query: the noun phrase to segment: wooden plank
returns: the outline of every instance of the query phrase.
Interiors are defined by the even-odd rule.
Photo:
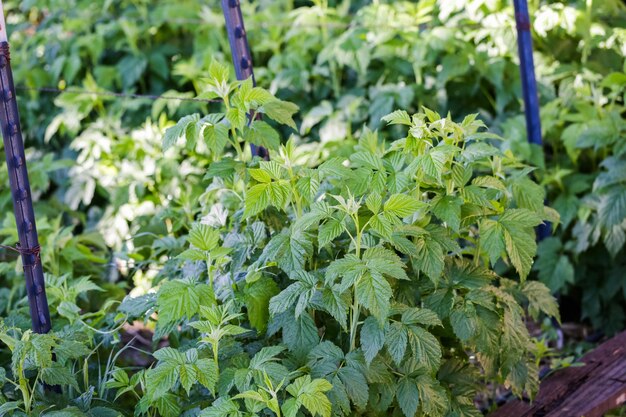
[[[494,417],[600,417],[605,413],[626,403],[626,330],[604,343],[586,355],[580,360],[586,366],[568,368],[551,375],[542,382],[538,396],[532,403],[516,399],[506,404],[490,415]]]

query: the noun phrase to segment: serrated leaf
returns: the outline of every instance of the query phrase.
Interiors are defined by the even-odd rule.
[[[366,308],[370,310],[371,314],[377,318],[382,323],[386,318],[389,311],[390,303],[390,299],[392,295],[392,288],[382,274],[369,272],[362,275],[360,279],[356,282],[355,295],[361,304]]]
[[[382,198],[380,194],[376,193],[372,193],[367,196],[366,201],[366,205],[370,211],[374,214],[378,214],[379,211],[382,203]]]
[[[273,100],[268,102],[263,105],[262,110],[267,116],[276,121],[297,130],[297,127],[293,119],[293,115],[299,110],[298,106],[292,103],[284,101],[278,100]]]
[[[271,150],[277,150],[280,146],[280,137],[277,131],[271,127],[268,123],[260,120],[255,120],[245,129],[243,138],[246,142],[255,144],[255,145],[264,147]]]
[[[409,325],[418,324],[426,326],[441,326],[443,325],[441,321],[435,312],[426,308],[418,308],[410,308],[403,312],[401,320],[405,325]]]
[[[514,209],[506,211],[500,218],[499,222],[502,226],[504,230],[504,239],[508,257],[519,274],[521,279],[525,280],[532,266],[533,260],[537,250],[535,235],[533,228],[541,223],[541,219],[536,214],[524,209]]]
[[[385,116],[381,119],[391,125],[396,124],[400,124],[410,126],[412,126],[412,121],[410,115],[406,111],[402,110],[397,110]]]
[[[331,218],[324,223],[319,227],[318,236],[318,243],[320,250],[342,234],[344,230],[342,222],[334,218]]]
[[[218,377],[218,370],[217,366],[214,361],[206,358],[202,359],[199,359],[194,365],[196,369],[197,381],[210,391],[210,392],[215,393],[215,387],[217,383]]]
[[[416,266],[430,278],[433,283],[437,283],[444,269],[444,261],[445,257],[443,249],[441,245],[433,239],[429,237],[418,239],[416,245],[418,253],[418,257],[414,261]]]
[[[389,199],[385,202],[384,209],[386,212],[402,218],[412,215],[416,211],[423,207],[424,203],[411,196],[404,194],[394,194],[389,197]]]
[[[208,149],[212,151],[215,154],[221,154],[224,148],[228,142],[228,137],[229,133],[227,125],[223,123],[212,125],[206,125],[202,126],[202,133],[203,137]]]
[[[77,391],[79,388],[77,382],[72,372],[67,368],[58,364],[54,364],[49,367],[45,367],[41,369],[40,373],[42,381],[47,384],[52,386],[57,385],[62,385],[60,386],[68,385],[74,387]]]
[[[244,217],[249,217],[257,214],[266,209],[270,204],[269,183],[262,183],[254,186],[247,190],[245,198],[245,202]]]
[[[416,326],[409,326],[408,335],[409,344],[413,352],[415,359],[421,364],[432,371],[434,371],[438,369],[441,362],[442,353],[440,343],[431,333],[420,327]]]
[[[347,314],[349,299],[349,293],[340,294],[334,287],[332,288],[325,288],[322,292],[322,306],[340,325],[344,330],[347,329]]]
[[[417,386],[422,407],[422,408],[427,415],[431,417],[443,417],[447,415],[448,407],[449,409],[448,395],[446,391],[439,383],[430,376],[422,375],[417,380]]]
[[[385,345],[390,355],[396,364],[399,365],[403,359],[407,348],[408,336],[407,328],[402,323],[394,322],[387,327],[385,334]]]
[[[450,228],[456,232],[459,231],[461,220],[461,206],[463,205],[463,201],[460,197],[446,195],[436,200],[432,208],[433,213],[441,220],[445,222]]]
[[[276,283],[271,278],[263,277],[252,283],[247,285],[244,291],[244,297],[248,311],[248,317],[250,321],[250,325],[262,334],[266,330],[269,318],[269,308],[270,300],[280,291]]]
[[[401,409],[406,417],[415,417],[419,404],[420,395],[416,384],[414,380],[404,377],[398,384],[396,394],[396,398]]]
[[[360,339],[361,345],[365,358],[367,364],[369,365],[383,347],[385,342],[385,333],[384,328],[374,317],[370,316],[364,322],[361,328]]]
[[[522,292],[529,302],[529,306],[528,306],[530,314],[537,320],[540,310],[549,316],[554,317],[560,320],[559,310],[557,301],[551,294],[549,289],[542,283],[535,281],[526,281],[522,288]]]
[[[157,298],[157,304],[159,311],[160,318],[165,322],[179,321],[184,317],[189,319],[199,312],[200,305],[210,305],[215,301],[213,291],[208,285],[184,280],[174,280],[165,282],[160,289]]]
[[[319,379],[311,380],[310,376],[306,375],[298,378],[285,389],[314,416],[318,415],[322,417],[331,417],[332,405],[324,393],[332,389],[332,385],[324,379]]]
[[[501,256],[505,249],[504,231],[502,226],[497,221],[486,219],[480,222],[480,242],[481,248],[486,252],[489,257],[491,264],[494,265]]]
[[[165,132],[163,136],[163,141],[162,145],[163,151],[167,151],[170,148],[175,145],[178,140],[185,135],[189,126],[191,125],[195,126],[200,119],[199,113],[182,117],[175,126],[168,128]]]
[[[260,260],[263,262],[270,261],[277,262],[280,267],[287,273],[294,271],[303,269],[305,261],[313,253],[313,245],[310,240],[310,236],[301,230],[295,229],[289,230],[287,229],[279,234],[274,236],[267,245],[264,250]]]
[[[205,224],[197,223],[192,228],[187,239],[188,242],[197,248],[203,251],[210,251],[215,248],[218,244],[220,237],[219,231]]]

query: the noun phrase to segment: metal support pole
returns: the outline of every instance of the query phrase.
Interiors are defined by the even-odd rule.
[[[531,24],[528,7],[527,0],[513,0],[514,4],[516,22],[518,38],[518,47],[520,63],[520,73],[522,85],[527,135],[529,143],[542,146],[542,137],[538,94],[534,66],[533,51],[531,30]],[[537,229],[537,239],[541,240],[551,235],[549,223],[540,225]]]
[[[25,155],[14,85],[10,63],[9,47],[2,5],[0,0],[0,127],[2,132],[14,209],[19,239],[19,246],[12,248],[21,254],[25,278],[33,331],[40,333],[47,333],[51,327],[49,309],[47,301],[43,271],[40,256],[40,251],[30,187],[26,165]]]
[[[231,48],[232,58],[236,74],[238,80],[245,80],[251,77],[254,86],[256,85],[253,70],[251,55],[244,24],[239,0],[222,0],[221,2],[224,15],[229,42]],[[265,148],[250,144],[252,154],[260,156],[265,159],[269,158],[268,152]]]
[[[530,28],[531,28],[530,18],[528,9],[527,0],[514,0],[515,15],[518,35],[518,45],[520,64],[520,71],[525,111],[528,142],[541,146],[542,142],[541,127],[538,97],[534,66],[532,39]]]

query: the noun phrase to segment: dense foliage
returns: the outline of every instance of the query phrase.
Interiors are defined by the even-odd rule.
[[[364,123],[372,130],[381,126],[381,117],[399,107],[413,112],[424,106],[458,117],[477,110],[490,127],[507,139],[503,146],[535,166],[544,167],[542,153],[526,143],[521,112],[514,14],[509,1],[500,0],[393,2],[342,2],[335,4],[320,0],[312,4],[297,2],[246,2],[242,3],[259,83],[281,98],[297,102],[301,110],[295,117],[299,136],[308,141],[331,142],[359,137]],[[537,276],[551,288],[582,302],[582,318],[590,319],[593,326],[611,332],[624,327],[623,266],[618,255],[623,237],[623,203],[606,197],[612,218],[603,220],[597,212],[598,200],[607,187],[592,184],[605,168],[604,160],[621,154],[612,148],[622,136],[625,34],[623,30],[626,12],[619,0],[562,2],[535,0],[531,4],[547,160],[546,171],[536,171],[564,222],[557,230],[558,238],[546,241]],[[187,178],[204,162],[171,154],[163,159],[156,139],[171,120],[208,109],[206,104],[190,101],[121,99],[109,96],[67,93],[57,96],[32,90],[20,91],[30,100],[22,102],[22,115],[29,143],[46,144],[47,155],[32,154],[31,171],[46,203],[37,208],[57,228],[70,225],[102,234],[105,245],[127,253],[124,241],[138,232],[181,183],[188,187],[178,202],[191,218],[189,199],[200,190]],[[219,4],[202,5],[198,2],[120,0],[104,3],[69,0],[8,4],[13,59],[17,82],[26,88],[57,87],[71,91],[75,86],[89,91],[124,91],[191,98],[202,90],[202,77],[213,57],[230,58]],[[5,192],[0,197],[0,206],[7,215],[11,205]],[[62,223],[51,221],[61,211],[65,213]],[[608,251],[602,241],[610,242]]]
[[[136,397],[135,413],[173,417],[190,410],[202,416],[256,414],[268,409],[278,415],[295,416],[304,411],[314,416],[349,415],[354,410],[410,416],[480,415],[473,402],[478,380],[485,378],[505,382],[519,394],[536,392],[538,374],[522,308],[526,303],[535,318],[540,311],[558,317],[557,305],[544,285],[526,280],[536,248],[533,228],[544,220],[559,221],[556,213],[543,206],[543,191],[527,179],[528,168],[488,143],[497,136],[479,132],[484,125],[471,115],[458,124],[429,110],[413,115],[399,109],[384,118],[389,124],[403,126],[403,138],[385,145],[374,131],[365,131],[348,158],[325,157],[320,164],[298,163],[311,152],[301,150],[292,140],[281,146],[278,133],[263,119],[247,124],[247,115],[254,112],[295,128],[292,116],[298,108],[247,82],[229,83],[229,68],[212,63],[203,97],[222,99],[224,112],[186,116],[164,133],[163,148],[172,152],[195,151],[198,158],[210,161],[205,179],[208,191],[199,199],[212,209],[199,223],[193,223],[180,250],[170,247],[166,264],[172,272],[159,283],[158,292],[124,299],[114,318],[106,305],[100,314],[83,314],[74,302],[82,293],[100,289],[85,277],[68,284],[66,276],[50,279],[52,305],[58,305],[54,333],[39,336],[12,326],[3,328],[0,336],[13,353],[9,380],[21,393],[4,407],[29,412],[43,406],[36,392],[37,381],[63,386],[67,398],[81,394],[82,402],[64,411],[70,415],[107,415],[120,407],[95,406],[109,394],[129,401]],[[154,327],[154,340],[168,337],[169,345],[154,352],[155,365],[130,375],[116,364],[117,353],[107,364],[107,382],[95,391],[87,360],[80,386],[72,370],[79,359],[114,341],[103,339],[90,322],[104,319],[116,323],[140,319]],[[240,140],[268,147],[272,160],[251,159]],[[509,263],[521,278],[519,282],[498,276],[490,266],[500,262]],[[155,250],[164,246],[166,237],[153,243]]]
[[[560,315],[544,285],[581,306],[583,318],[608,333],[622,329],[626,321],[624,160],[625,8],[620,1],[531,1],[545,147],[541,149],[527,145],[521,111],[514,14],[509,0],[242,2],[259,86],[229,82],[229,70],[215,63],[230,58],[219,2],[122,0],[106,1],[48,0],[5,3],[23,124],[54,327],[52,335],[32,335],[20,264],[11,252],[0,250],[0,341],[0,414],[64,416],[177,415],[380,415],[478,415],[472,400],[486,385],[504,383],[518,395],[536,390],[537,366],[546,348],[527,334],[525,307],[532,318]],[[0,244],[17,242],[5,164],[0,165]],[[539,243],[538,259],[533,227],[548,219],[555,235]],[[199,100],[135,99],[107,95],[111,90]],[[249,154],[250,141],[271,149],[271,161],[260,161]],[[265,116],[248,126],[246,116],[251,110]],[[42,86],[63,89],[65,94],[36,91]],[[60,393],[41,384],[60,385]],[[564,310],[570,320],[582,317]]]

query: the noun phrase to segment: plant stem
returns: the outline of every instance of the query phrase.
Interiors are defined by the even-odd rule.
[[[207,271],[209,282],[210,289],[213,290],[214,276],[211,266],[211,255],[209,254],[208,253],[206,262],[207,266]]]
[[[356,288],[356,282],[353,288],[353,301],[350,316],[350,351],[356,350],[356,336],[358,327],[358,323],[360,310],[360,306],[357,295]],[[355,246],[356,256],[360,259],[361,245],[362,233],[362,229],[359,228],[358,215],[353,218],[356,228],[356,233]]]
[[[215,341],[217,342],[212,343],[212,347],[214,360],[216,366],[218,378],[219,376],[219,371],[218,352],[218,344],[219,342]]]

